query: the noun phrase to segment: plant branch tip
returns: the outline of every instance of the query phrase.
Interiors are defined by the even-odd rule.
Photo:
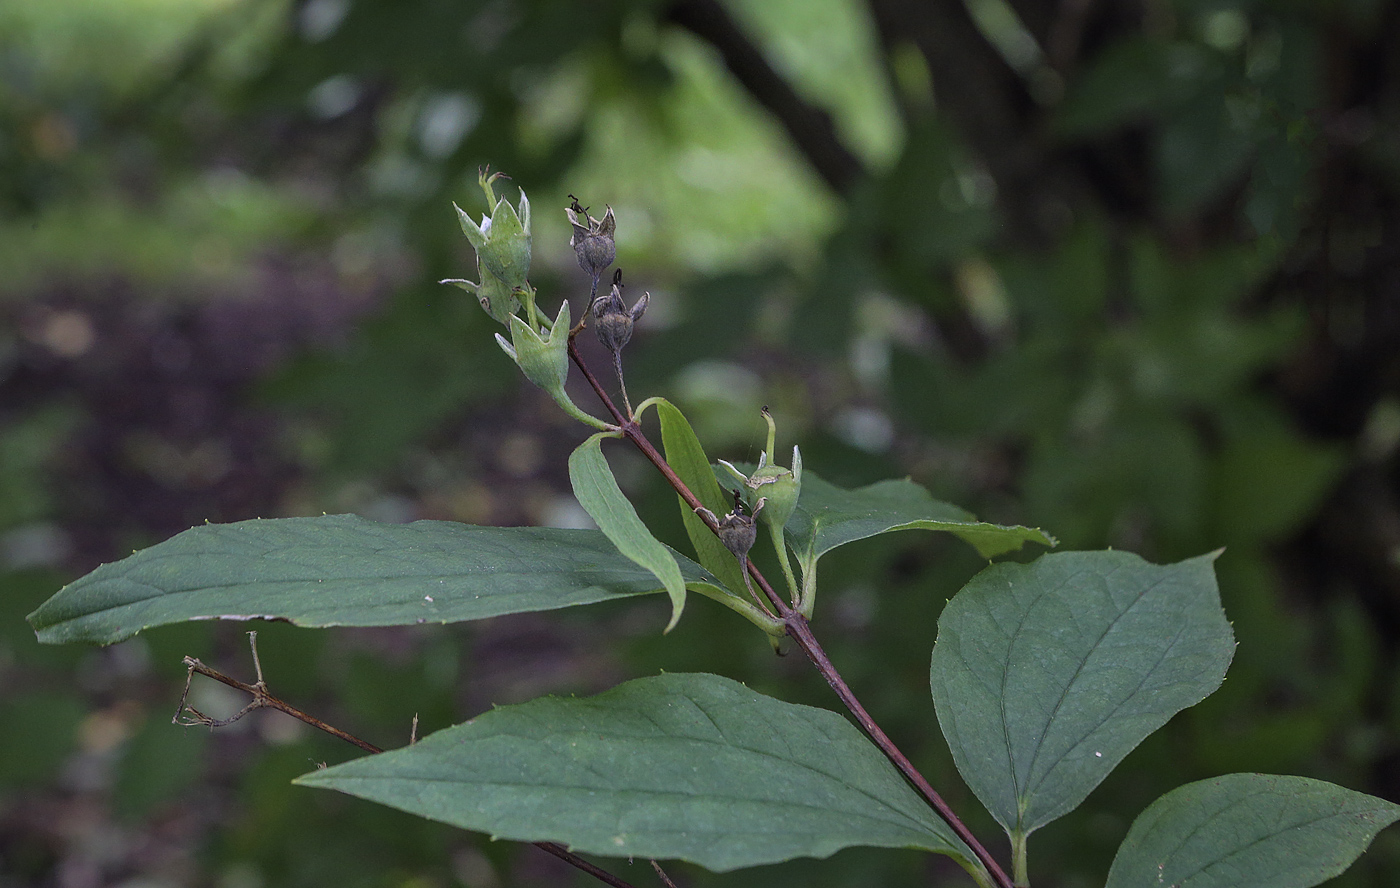
[[[669,877],[657,861],[653,859],[650,863],[666,888],[677,888],[676,884]]]

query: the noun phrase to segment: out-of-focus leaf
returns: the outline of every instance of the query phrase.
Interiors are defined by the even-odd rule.
[[[65,587],[28,617],[43,642],[115,642],[154,626],[195,619],[280,619],[310,627],[410,625],[480,619],[503,614],[554,609],[656,591],[660,588],[653,575],[622,556],[602,532],[583,530],[481,527],[438,521],[385,525],[351,515],[272,519],[197,527],[115,563],[105,565]],[[677,555],[689,580],[717,582],[697,564]]]
[[[84,702],[76,696],[31,693],[0,701],[0,788],[42,784],[52,779],[75,744],[77,731],[86,709]]]
[[[1029,515],[1036,519],[1058,518],[1056,529],[1068,547],[1092,545],[1111,537],[1115,530],[1127,523],[1145,524],[1166,540],[1190,539],[1198,529],[1205,511],[1207,476],[1206,456],[1194,431],[1185,423],[1162,411],[1134,411],[1124,415],[1108,414],[1097,429],[1042,436],[1031,448],[1023,482]],[[1109,399],[1112,394],[1097,391],[1096,396]]]
[[[490,349],[462,349],[462,343],[486,336],[487,324],[466,295],[424,288],[401,292],[383,314],[362,325],[348,348],[313,353],[290,363],[261,388],[265,397],[313,415],[331,417],[340,431],[331,439],[329,452],[319,456],[333,469],[350,472],[378,469],[400,457],[406,445],[473,401],[505,391],[517,374]]]
[[[203,761],[203,752],[210,732],[172,729],[168,715],[161,714],[146,720],[142,727],[127,741],[117,773],[113,794],[116,811],[125,819],[134,820],[144,818],[164,803],[170,802],[200,778]]]
[[[1208,202],[1220,196],[1225,189],[1244,175],[1251,159],[1256,139],[1257,118],[1264,113],[1256,98],[1228,95],[1229,81],[1220,76],[1162,123],[1156,146],[1157,178],[1162,206],[1167,216],[1182,219],[1199,210]]]
[[[1299,777],[1252,774],[1234,774],[1184,785],[1158,799],[1136,819],[1119,849],[1108,877],[1107,888],[1151,888],[1168,885],[1184,888],[1310,888],[1343,872],[1363,853],[1377,833],[1400,818],[1400,805],[1321,781]]]
[[[1113,43],[1070,83],[1055,120],[1054,129],[1061,136],[1075,138],[1094,135],[1172,108],[1199,90],[1200,83],[1211,75],[1215,67],[1207,49],[1191,43],[1171,43],[1153,38],[1122,39]]]
[[[1210,554],[1169,566],[1155,566],[1128,552],[1052,552],[1029,564],[998,563],[981,572],[949,602],[942,615],[931,664],[931,685],[940,723],[960,774],[1010,835],[1023,837],[1076,807],[1133,748],[1180,710],[1198,702],[1219,686],[1234,652],[1234,639],[1221,607]]]
[[[593,698],[544,698],[487,712],[470,722],[431,735],[414,745],[307,774],[298,783],[330,788],[500,838],[561,842],[578,851],[608,856],[687,860],[720,872],[803,856],[824,857],[849,846],[913,847],[950,855],[968,867],[973,855],[907,785],[879,751],[845,719],[829,711],[777,701],[720,676],[681,673],[634,680]]]
[[[1224,543],[1255,545],[1284,537],[1313,511],[1343,468],[1344,458],[1340,452],[1306,441],[1282,429],[1265,430],[1231,441],[1222,451],[1214,467],[1213,477],[1214,509],[1213,531]]]

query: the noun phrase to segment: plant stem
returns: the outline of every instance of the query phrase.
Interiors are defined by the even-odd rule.
[[[533,843],[538,847],[603,882],[615,888],[634,888],[629,883],[573,854],[559,844],[550,842]]]
[[[777,593],[752,561],[747,562],[748,573],[770,601],[786,627],[787,633],[803,650],[871,740],[974,854],[997,888],[1016,888],[996,860],[981,844],[941,796],[871,717],[837,670],[813,634],[806,616],[791,606]],[[624,435],[657,468],[680,497],[699,515],[712,532],[718,533],[718,528],[699,500],[668,464],[662,455],[645,436],[637,422],[621,414],[586,365],[571,338],[568,352],[604,405],[617,421]]]
[[[617,408],[600,383],[583,360],[576,343],[576,336],[582,328],[582,321],[587,318],[585,313],[578,326],[570,332],[568,351],[571,358],[595,392],[604,406],[613,417],[618,426],[625,426],[628,422],[628,418]]]
[[[782,529],[775,524],[768,524],[768,529],[786,581],[788,586],[794,607],[804,613],[810,613],[810,608],[803,598],[803,590],[799,585],[793,572]]]
[[[1013,888],[1012,883],[998,863],[980,843],[940,795],[871,717],[837,670],[812,632],[807,618],[799,612],[785,614],[785,624],[789,634],[812,662],[866,733],[887,758],[914,787],[957,835],[973,852],[1000,888]]]
[[[270,694],[263,679],[256,646],[256,631],[249,631],[250,643],[257,674],[257,682],[249,684],[222,673],[204,664],[196,658],[185,656],[183,661],[187,668],[187,681],[176,715],[172,720],[175,724],[217,727],[230,724],[257,708],[275,708],[311,726],[374,754],[382,753],[383,749],[310,715]],[[198,673],[251,695],[254,700],[229,719],[213,719],[188,705],[187,701],[192,677]],[[614,888],[636,888],[629,883],[587,861],[554,842],[533,842],[535,846],[553,855]],[[188,711],[192,719],[183,721],[180,717]],[[414,724],[416,733],[416,715]]]
[[[1018,828],[1012,833],[1013,865],[1013,875],[1016,888],[1028,888],[1029,884],[1027,846],[1027,834]]]
[[[204,715],[186,703],[189,687],[189,680],[173,723],[180,724],[197,724],[213,727],[220,727],[231,723],[254,709],[261,708],[274,708],[315,728],[352,744],[370,753],[380,753],[382,749],[318,719],[270,694],[261,678],[254,685],[242,682],[209,667],[196,658],[187,656],[182,659],[188,670],[188,678],[197,673],[249,694],[253,696],[253,702],[229,719],[217,720]],[[194,717],[189,721],[180,721],[180,716],[187,711]],[[256,632],[249,632],[250,636],[255,636]]]
[[[619,382],[620,390],[626,410],[628,418],[632,419],[633,413],[627,393],[622,367],[621,350],[620,348],[613,352],[613,357],[615,373]]]

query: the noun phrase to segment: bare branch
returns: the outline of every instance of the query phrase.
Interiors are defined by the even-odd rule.
[[[677,888],[676,884],[672,881],[660,865],[656,860],[650,860],[651,864],[654,869],[666,888]]]
[[[256,631],[248,632],[257,678],[256,684],[249,684],[235,679],[205,665],[197,659],[188,656],[183,659],[188,671],[186,685],[180,701],[180,706],[173,720],[174,724],[207,726],[211,728],[229,725],[255,709],[267,707],[276,709],[371,753],[381,753],[383,749],[316,718],[290,705],[270,694],[263,679],[256,647]],[[254,699],[235,715],[226,719],[214,719],[202,713],[187,703],[192,676],[197,673],[252,695]],[[614,888],[636,888],[629,883],[596,866],[554,842],[534,842],[535,846],[563,860]],[[410,745],[416,742],[418,717],[414,715]],[[181,718],[188,712],[189,718]]]
[[[980,157],[997,186],[999,206],[1014,238],[1023,243],[1038,244],[1046,240],[1041,209],[1045,192],[1043,153],[1037,137],[1037,108],[1020,76],[1011,68],[977,28],[961,0],[870,0],[870,8],[886,52],[901,44],[913,43],[929,67],[937,106],[954,120],[974,152]]]
[[[750,95],[783,125],[796,147],[823,180],[836,192],[845,194],[865,172],[862,163],[840,140],[831,115],[803,99],[773,67],[717,0],[680,0],[668,9],[664,18],[688,30],[718,50],[730,71]]]

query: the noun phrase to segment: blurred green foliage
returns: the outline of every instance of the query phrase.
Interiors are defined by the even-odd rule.
[[[352,510],[383,518],[442,517],[486,523],[569,522],[563,457],[583,435],[519,381],[472,301],[432,282],[472,271],[449,201],[479,216],[478,166],[506,170],[535,204],[535,284],[546,311],[587,291],[568,244],[567,195],[614,208],[627,285],[654,298],[628,356],[631,394],[664,394],[686,410],[712,457],[754,461],[766,403],[813,470],[842,485],[906,474],[990,520],[1043,526],[1071,547],[1123,546],[1163,562],[1226,546],[1218,571],[1240,648],[1224,688],[1144,744],[1077,814],[1036,834],[1031,850],[1037,885],[1097,885],[1133,815],[1185,780],[1241,769],[1306,774],[1395,799],[1400,792],[1399,542],[1389,522],[1400,508],[1400,325],[1394,274],[1400,233],[1394,64],[1400,12],[1388,1],[1190,0],[1137,4],[842,0],[432,2],[428,0],[69,0],[0,5],[0,688],[0,884],[51,884],[78,864],[159,884],[519,886],[570,879],[538,855],[352,801],[292,789],[289,779],[350,749],[255,716],[212,737],[167,725],[186,653],[238,672],[248,661],[238,626],[170,628],[102,652],[38,648],[21,618],[68,577],[199,519]],[[628,606],[415,636],[262,629],[262,658],[274,691],[385,746],[404,741],[414,712],[426,731],[535,693],[589,691],[656,669],[718,671],[790,700],[831,707],[829,691],[794,657],[776,660],[726,612],[697,603],[664,639],[662,610]],[[824,559],[819,633],[865,703],[980,833],[993,834],[941,748],[927,694],[927,660],[942,602],[980,566],[962,550],[913,534],[862,543]],[[720,878],[680,868],[683,884],[951,884],[960,876],[911,853],[853,852]],[[623,458],[615,466],[646,518],[683,541],[673,495]],[[161,335],[113,350],[153,313],[207,333],[181,365]],[[1390,885],[1400,868],[1400,843],[1390,834],[1336,885]],[[278,345],[268,359],[209,319],[240,303]],[[250,413],[182,432],[212,386]],[[124,843],[167,849],[144,858],[91,851],[108,820]],[[196,484],[201,464],[243,485]],[[768,62],[767,74],[742,65],[746,46]],[[244,422],[268,431],[239,445]],[[38,811],[73,830],[35,826]]]

